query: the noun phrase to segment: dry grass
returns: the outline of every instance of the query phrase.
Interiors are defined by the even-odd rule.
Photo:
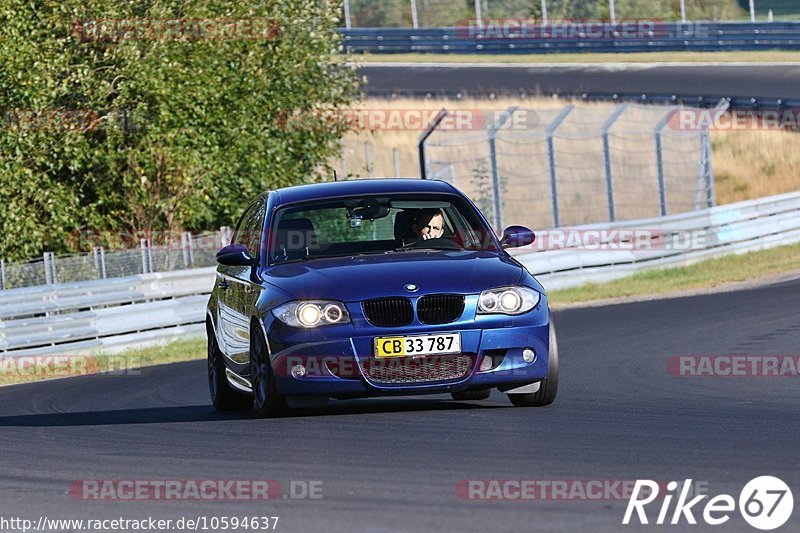
[[[797,190],[800,186],[800,152],[797,148],[800,137],[797,133],[770,131],[713,131],[712,137],[717,203],[722,204]],[[578,112],[573,112],[559,130],[559,134],[574,138],[556,140],[556,149],[560,156],[559,175],[562,224],[578,224],[605,219],[605,210],[601,140],[596,133],[605,119],[614,108],[614,104],[577,102]],[[614,169],[618,217],[624,220],[657,215],[656,177],[651,132],[662,111],[652,108],[637,107],[627,111],[611,131],[616,134],[613,157],[626,163]],[[504,156],[501,166],[512,171],[507,184],[505,223],[525,223],[539,227],[550,226],[549,186],[544,135],[528,136],[516,144],[512,131],[498,147]],[[419,177],[417,144],[421,129],[379,129],[371,132],[354,132],[344,139],[344,166],[339,160],[333,164],[354,176],[395,177],[393,149],[397,149],[400,177]],[[402,99],[392,100],[370,99],[362,103],[362,108],[373,110],[428,110],[431,116],[442,107],[452,110],[481,110],[497,114],[512,106],[538,110],[536,114],[527,116],[528,122],[548,123],[566,103],[552,98],[470,100]],[[438,143],[463,142],[463,146],[430,148],[429,157],[462,162],[453,166],[458,186],[470,194],[471,181],[480,159],[489,160],[485,132],[458,131],[437,134],[431,139]],[[678,148],[696,152],[692,145],[698,141],[665,130],[665,165],[690,166],[695,163],[685,159]],[[691,184],[672,182],[667,174],[671,213],[693,209],[695,199]],[[374,166],[369,172],[365,165],[365,145],[369,142]],[[580,140],[581,132],[596,132]],[[541,217],[531,221],[531,212]]]
[[[715,179],[718,203],[722,204],[794,191],[800,189],[800,133],[769,131],[719,131],[712,133]]]

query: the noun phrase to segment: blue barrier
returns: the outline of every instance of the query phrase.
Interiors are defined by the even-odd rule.
[[[512,28],[487,28],[483,30],[467,27],[427,28],[364,28],[340,29],[345,50],[355,53],[406,53],[507,54],[598,52],[641,52],[761,50],[800,50],[800,22],[746,23],[654,23],[650,29],[643,22],[628,33],[621,25],[601,24],[594,26],[532,26],[528,29]]]

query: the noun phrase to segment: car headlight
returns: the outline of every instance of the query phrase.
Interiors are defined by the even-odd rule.
[[[480,294],[478,302],[478,314],[495,314],[518,315],[529,311],[535,307],[539,302],[540,298],[540,293],[530,288],[522,286],[513,286],[492,289],[484,291]]]
[[[273,310],[273,315],[282,322],[293,327],[313,328],[319,326],[348,323],[351,321],[345,305],[335,301],[293,301],[277,307]]]

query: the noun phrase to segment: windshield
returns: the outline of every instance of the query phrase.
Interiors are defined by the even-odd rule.
[[[484,224],[473,207],[461,198],[453,195],[408,194],[389,196],[368,196],[335,200],[326,200],[281,208],[275,214],[268,239],[270,264],[330,257],[387,253],[400,253],[411,250],[498,250],[494,235]]]

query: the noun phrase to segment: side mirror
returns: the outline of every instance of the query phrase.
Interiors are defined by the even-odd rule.
[[[255,265],[255,260],[249,253],[244,245],[240,244],[231,244],[221,249],[216,255],[217,262],[223,265],[230,266],[251,266]]]
[[[506,228],[501,239],[501,246],[504,248],[514,248],[526,246],[532,244],[535,240],[535,235],[533,231],[523,226],[511,226]]]

